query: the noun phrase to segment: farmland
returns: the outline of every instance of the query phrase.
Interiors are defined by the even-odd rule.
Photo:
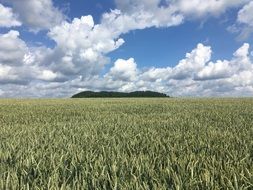
[[[133,99],[65,99],[31,100],[16,100],[6,99],[0,100],[0,189],[152,189],[253,189],[253,99],[187,99],[161,98]]]

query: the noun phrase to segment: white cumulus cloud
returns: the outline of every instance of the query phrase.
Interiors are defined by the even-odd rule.
[[[112,77],[112,79],[114,79],[124,81],[131,81],[135,80],[135,79],[137,75],[137,65],[134,60],[135,59],[131,58],[127,60],[119,59],[115,62],[113,67],[111,68],[109,72],[106,76],[107,77]]]
[[[18,16],[18,17],[22,22],[23,24],[27,26],[32,30],[37,31],[43,29],[48,29],[56,25],[61,23],[65,18],[64,14],[57,8],[54,5],[52,0],[0,0],[1,1],[7,3],[11,5],[13,10]]]
[[[60,72],[64,75],[72,76],[83,75],[84,77],[88,77],[92,75],[98,74],[103,68],[105,64],[109,63],[109,60],[106,56],[106,54],[120,47],[124,42],[118,35],[114,35],[111,31],[111,27],[106,27],[101,24],[96,24],[95,26],[92,16],[84,16],[79,19],[75,18],[71,23],[66,21],[59,25],[52,28],[48,34],[49,37],[55,41],[57,45],[47,57],[45,61],[49,66],[52,70]]]
[[[0,2],[0,27],[8,27],[21,26],[21,22],[17,19],[17,15],[14,14],[12,8],[7,7],[3,6]]]
[[[25,43],[25,42],[20,39],[19,38],[19,32],[17,31],[12,30],[5,34],[0,34],[0,63],[4,64],[13,65],[20,65],[20,64],[22,61],[26,51],[27,51],[27,47]]]
[[[46,65],[41,65],[41,60],[43,60],[42,56],[43,52],[47,52],[47,48],[37,48],[33,49],[28,47],[24,41],[19,37],[19,31],[12,30],[4,34],[0,34],[0,84],[16,84],[25,85],[29,84],[33,80],[44,80],[49,81],[59,79],[60,75],[56,75],[53,71],[46,69]]]

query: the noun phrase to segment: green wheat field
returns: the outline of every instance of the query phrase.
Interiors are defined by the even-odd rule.
[[[0,100],[0,190],[32,189],[47,189],[75,190],[80,189],[124,189],[128,190],[155,189],[177,189],[199,189],[203,190],[214,189],[232,189],[236,190],[253,189],[253,99],[249,98],[241,99],[202,99],[152,98],[141,99],[133,98],[117,99],[66,99],[34,100],[18,100],[4,99]]]

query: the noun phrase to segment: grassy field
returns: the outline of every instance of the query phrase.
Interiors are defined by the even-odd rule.
[[[60,100],[0,100],[0,190],[29,189],[139,189],[253,189],[253,99],[74,99],[64,99]]]

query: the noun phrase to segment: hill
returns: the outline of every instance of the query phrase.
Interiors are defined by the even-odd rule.
[[[89,91],[85,91],[78,93],[72,96],[71,98],[103,98],[101,97],[108,98],[116,98],[133,97],[170,97],[166,95],[167,94],[151,91],[136,91],[127,93],[125,92],[121,92],[103,91],[99,92]]]

